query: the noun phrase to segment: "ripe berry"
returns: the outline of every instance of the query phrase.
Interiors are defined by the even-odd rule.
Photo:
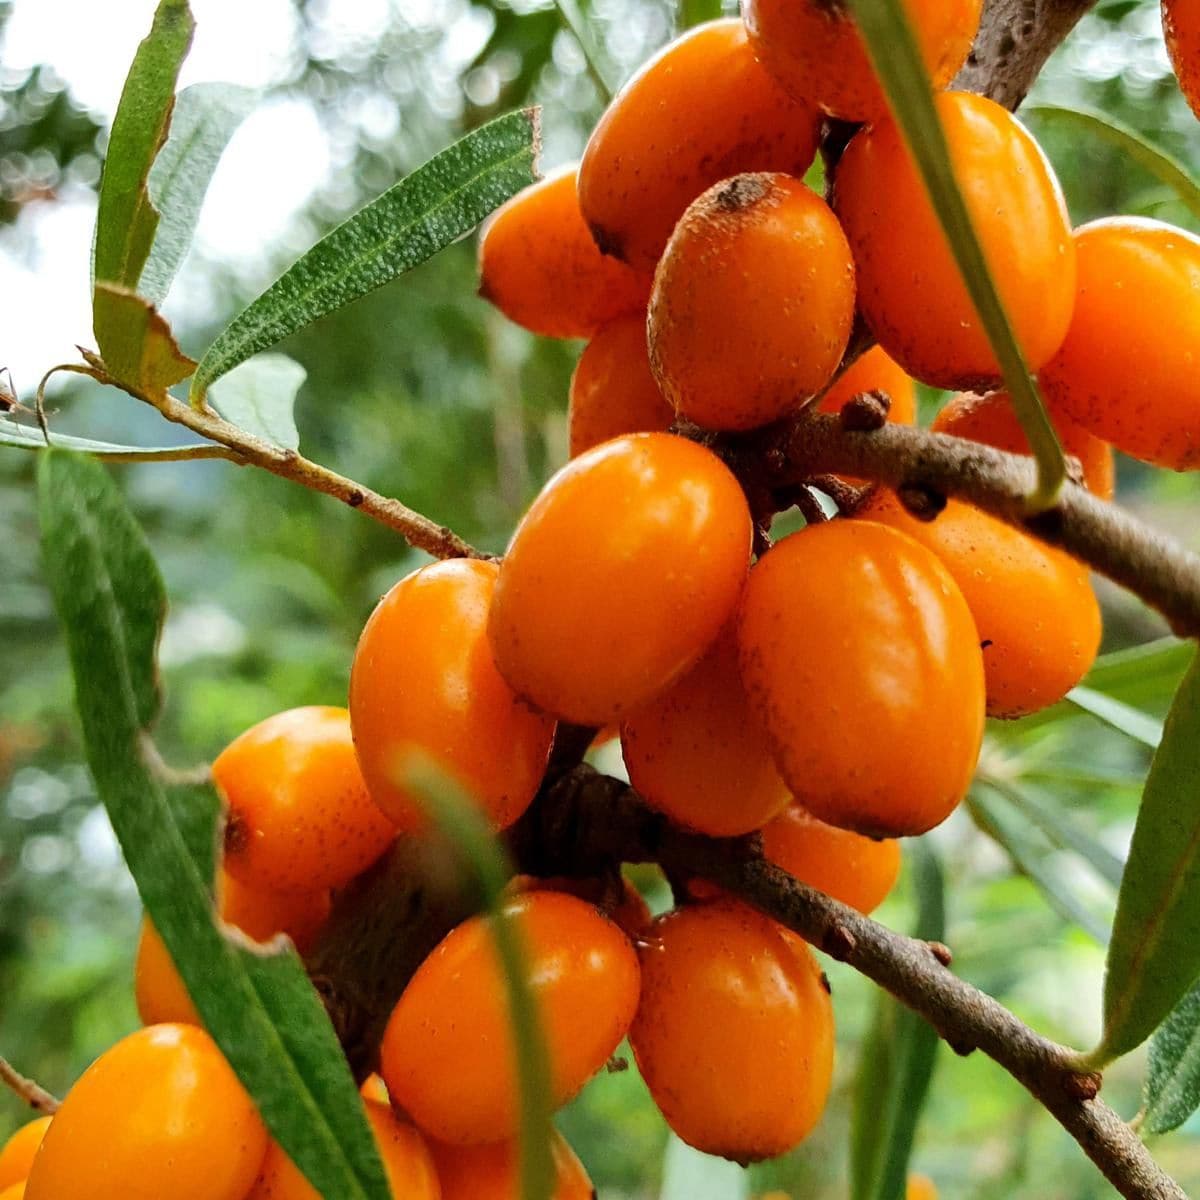
[[[997,378],[1001,372],[899,128],[890,117],[864,129],[852,140],[837,170],[834,205],[855,254],[860,309],[876,339],[909,374],[937,387],[968,388]],[[1066,335],[1075,298],[1075,255],[1064,201],[1051,167],[1037,144],[1008,111],[982,96],[945,92],[936,101],[958,178],[991,272],[1029,366],[1036,370],[1054,355]]]
[[[657,1105],[676,1134],[695,1148],[745,1163],[778,1155],[798,1144],[815,1125],[824,1110],[833,1070],[834,1026],[829,993],[813,955],[800,938],[735,900],[717,900],[682,908],[657,919],[641,951],[643,978],[641,1001],[629,1038],[640,1070]]]
[[[29,1121],[16,1130],[0,1148],[0,1196],[7,1189],[24,1182],[29,1173],[36,1153],[51,1122],[51,1116],[42,1116]]]
[[[938,414],[931,426],[932,430],[981,443],[1012,453],[1030,455],[1029,444],[1006,392],[995,392],[988,395],[961,394],[951,399]],[[1064,416],[1055,415],[1054,423],[1065,452],[1080,460],[1085,486],[1100,499],[1111,500],[1114,492],[1114,471],[1113,454],[1110,446]]]
[[[612,438],[629,433],[666,431],[675,419],[674,409],[661,392],[649,366],[645,313],[640,312],[613,321],[595,334],[582,353],[570,383],[569,434],[570,454],[572,458]]]
[[[781,171],[801,177],[812,162],[818,142],[819,117],[814,107],[792,101],[756,61],[741,20],[734,18],[703,24],[676,40],[642,68],[612,102],[592,133],[579,169],[579,197],[583,213],[602,249],[642,270],[652,271],[678,219],[693,199],[722,179],[746,171]]]
[[[492,939],[490,918],[471,918],[451,932],[417,970],[393,1011],[382,1042],[381,1071],[394,1104],[405,1111],[432,1137],[457,1144],[494,1141],[515,1136],[519,1119],[516,1059],[505,985]],[[638,1002],[639,974],[637,957],[624,933],[589,904],[560,892],[534,891],[507,901],[503,911],[518,924],[529,984],[538,1008],[551,1066],[551,1099],[556,1107],[569,1101],[605,1062],[626,1034]]]
[[[893,423],[910,425],[915,422],[917,409],[916,387],[913,380],[888,355],[881,347],[875,346],[859,357],[824,393],[817,406],[820,412],[838,414],[850,400],[863,393],[879,391],[887,395],[890,401],[888,420]]]
[[[0,1200],[24,1200],[26,1192],[26,1181],[22,1180],[0,1191]]]
[[[147,1026],[172,1022],[199,1026],[203,1025],[165,944],[148,918],[143,917],[136,957],[134,977],[135,999],[140,1019]]]
[[[332,901],[329,890],[309,892],[276,892],[243,884],[222,869],[219,874],[217,893],[219,915],[225,923],[236,927],[253,940],[265,943],[279,933],[287,934],[300,953],[305,954],[313,947],[330,913]]]
[[[1193,111],[1200,116],[1200,10],[1193,0],[1162,0],[1162,17],[1167,49],[1181,89]]]
[[[479,804],[494,828],[504,828],[517,819],[529,804],[542,778],[553,734],[553,721],[524,705],[500,675],[485,633],[500,570],[493,562],[454,560],[425,566],[399,582],[382,599],[365,626],[356,651],[350,683],[350,711],[356,749],[374,800],[401,830],[412,831],[422,824],[419,798],[412,795],[402,779],[406,755],[421,752],[453,776]]]
[[[437,1168],[441,1189],[441,1200],[521,1200],[520,1149],[516,1139],[471,1146],[453,1145],[431,1141],[430,1145]],[[554,1187],[550,1200],[595,1200],[596,1194],[582,1164],[561,1135],[554,1131],[551,1135],[551,1151],[555,1173]]]
[[[1200,467],[1200,377],[1195,368],[1195,347],[1200,339],[1200,238],[1162,222],[1132,218],[1111,218],[1084,225],[1075,234],[1079,265],[1077,298],[1070,329],[1059,351],[1039,375],[1052,407],[1125,453],[1155,465],[1183,471]]]
[[[827,0],[746,0],[744,17],[754,50],[762,63],[793,97],[819,106],[825,113],[847,120],[864,121],[884,115],[889,109],[858,28],[850,14]],[[935,90],[948,85],[966,58],[978,30],[983,0],[905,0],[906,14],[918,39],[924,62]]]
[[[938,1194],[936,1186],[930,1178],[924,1175],[913,1174],[908,1177],[905,1200],[938,1200]]]
[[[168,1024],[149,1027],[128,1035],[95,1061],[74,1085],[53,1120],[33,1164],[26,1191],[27,1200],[154,1200],[185,1196],[190,1200],[244,1200],[257,1174],[267,1148],[267,1134],[250,1099],[207,1032],[188,1025]]]
[[[679,414],[704,427],[723,430],[748,430],[782,417],[824,387],[841,361],[853,322],[855,299],[853,262],[844,234],[829,207],[799,180],[780,174],[745,174],[719,183],[694,200],[677,224],[656,273],[648,321],[651,366],[663,392]]]
[[[744,594],[738,635],[742,676],[750,702],[770,737],[780,771],[799,803],[821,820],[874,837],[922,834],[945,819],[966,793],[981,746],[984,711],[983,669],[974,621],[960,590],[937,556],[911,539],[873,522],[838,520],[808,528],[777,543],[753,568]]]
[[[680,437],[651,433],[626,436],[604,443],[569,463],[550,480],[517,529],[502,564],[487,631],[499,670],[516,692],[548,712],[578,724],[601,726],[623,717],[667,687],[701,657],[732,613],[747,572],[752,528],[747,503],[735,478],[711,452]]]
[[[622,729],[622,750],[632,784],[651,806],[663,811],[679,823],[712,836],[737,836],[758,829],[786,807],[792,798],[771,757],[769,742],[749,706],[739,675],[734,629],[728,627],[701,661],[673,686],[628,718]]]
[[[1098,650],[1101,633],[1101,616],[1086,566],[961,501],[951,500],[934,522],[921,522],[906,511],[892,492],[882,488],[873,493],[857,515],[901,531],[934,552],[961,589],[975,622],[982,651],[989,716],[1015,717],[1035,712],[1060,700],[1089,670]]]
[[[223,865],[230,875],[247,886],[275,891],[307,892],[343,885],[378,858],[396,832],[371,801],[354,753],[348,711],[333,707],[309,707],[290,710],[266,719],[233,741],[213,763],[213,776],[227,804]]]
[[[570,166],[528,187],[499,208],[484,227],[479,247],[480,293],[516,323],[539,335],[563,338],[587,338],[616,317],[643,311],[651,283],[649,272],[638,272],[600,253],[580,212],[575,169]]]

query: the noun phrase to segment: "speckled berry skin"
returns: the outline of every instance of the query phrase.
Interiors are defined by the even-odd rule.
[[[745,590],[738,628],[741,674],[752,707],[768,732],[780,771],[799,803],[820,820],[870,836],[896,837],[922,833],[942,822],[965,795],[978,758],[984,724],[984,675],[975,623],[959,588],[936,555],[910,538],[875,522],[838,519],[783,538],[754,566]]]
[[[600,247],[642,271],[653,270],[677,221],[694,198],[722,179],[747,171],[781,171],[801,177],[812,163],[818,143],[819,117],[815,107],[792,101],[756,60],[740,17],[700,25],[667,46],[623,87],[594,129],[579,168],[580,205]]]
[[[651,367],[665,395],[681,416],[709,429],[748,430],[778,419],[795,409],[827,384],[843,355],[853,323],[855,300],[854,267],[846,237],[829,207],[803,183],[785,174],[740,174],[709,189],[690,205],[675,228],[656,273],[648,320]]]
[[[1163,222],[1134,218],[1110,218],[1084,225],[1074,234],[1079,264],[1078,291],[1071,325],[1061,349],[1038,376],[1052,407],[1123,452],[1154,465],[1177,470],[1200,469],[1200,374],[1197,370],[1196,348],[1200,343],[1200,238]]]
[[[1200,7],[1192,0],[1162,0],[1162,18],[1167,49],[1181,89],[1194,113],[1200,116]]]
[[[686,906],[657,919],[641,948],[643,994],[629,1039],[640,1070],[655,1101],[675,1134],[697,1149],[745,1163],[781,1155],[803,1140],[823,1114],[831,1081],[834,1045],[834,1023],[828,987],[809,948],[800,938],[739,902],[722,899]]]

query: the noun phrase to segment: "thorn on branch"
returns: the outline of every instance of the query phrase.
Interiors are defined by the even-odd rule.
[[[953,954],[950,948],[943,943],[936,941],[930,941],[927,944],[934,958],[944,967],[949,968],[953,960]]]
[[[1069,1097],[1082,1103],[1093,1100],[1097,1097],[1101,1089],[1103,1078],[1099,1072],[1076,1072],[1072,1071],[1065,1076],[1063,1083],[1064,1089]]]
[[[886,424],[891,405],[891,400],[887,393],[876,390],[859,394],[847,402],[840,411],[840,418],[843,428],[850,432],[875,432]]]
[[[834,924],[828,928],[822,939],[821,946],[822,950],[837,961],[846,962],[857,948],[857,940],[849,929],[839,924]]]

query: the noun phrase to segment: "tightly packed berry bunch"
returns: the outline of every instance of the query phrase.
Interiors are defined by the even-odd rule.
[[[719,454],[722,440],[789,418],[809,403],[834,414],[865,392],[888,397],[891,421],[915,421],[916,382],[957,392],[934,420],[940,434],[1028,453],[991,348],[851,18],[819,0],[747,0],[744,18],[707,23],[671,44],[626,85],[596,126],[581,163],[531,186],[494,214],[481,239],[482,294],[529,331],[587,341],[570,387],[570,460],[533,501],[501,561],[455,560],[425,566],[394,585],[367,621],[353,664],[348,708],[302,708],[273,716],[234,740],[213,765],[227,811],[216,902],[220,919],[259,942],[285,933],[303,953],[317,944],[339,893],[401,838],[433,837],[409,768],[430,759],[462,786],[497,833],[518,822],[540,789],[558,724],[618,730],[629,780],[647,804],[689,830],[720,838],[760,833],[764,854],[786,872],[867,914],[885,898],[900,872],[899,840],[939,826],[966,795],[988,717],[1020,717],[1056,702],[1085,675],[1100,641],[1100,613],[1084,566],[960,501],[922,521],[890,490],[841,480],[854,502],[771,545],[740,481]],[[835,1033],[829,989],[813,951],[797,936],[702,880],[683,881],[674,910],[654,918],[631,886],[615,900],[582,880],[515,880],[504,910],[518,925],[547,1046],[553,1104],[568,1103],[626,1040],[667,1123],[690,1145],[746,1163],[784,1153],[819,1121],[831,1084]],[[1072,231],[1056,177],[1036,142],[1005,108],[974,94],[942,90],[936,99],[957,175],[1018,340],[1086,486],[1104,500],[1113,495],[1112,447],[1173,470],[1200,466],[1200,380],[1191,360],[1200,329],[1200,240],[1161,223],[1113,217]],[[144,925],[135,986],[145,1028],[112,1047],[79,1080],[56,1115],[27,1125],[0,1154],[0,1200],[105,1200],[186,1195],[196,1200],[300,1200],[316,1193],[268,1135],[252,1103],[201,1024],[162,940]],[[450,931],[396,999],[363,1100],[395,1196],[415,1200],[505,1200],[517,1196],[518,1064],[490,917],[474,916]],[[963,63],[978,27],[981,0],[907,0],[932,81],[944,89]],[[830,117],[858,125],[831,171],[828,201],[804,183]],[[1167,4],[1168,33],[1184,86],[1196,93],[1193,6]],[[585,1170],[559,1138],[555,1200],[592,1196]],[[847,362],[856,316],[878,345]]]

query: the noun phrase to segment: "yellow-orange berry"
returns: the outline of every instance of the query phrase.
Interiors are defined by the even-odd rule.
[[[422,1129],[439,1140],[460,1143],[494,1141],[515,1136],[519,1116],[516,1058],[506,987],[494,946],[491,918],[472,918],[451,932],[417,970],[393,1011],[382,1042],[381,1070],[393,1103],[408,1113]],[[637,957],[623,931],[585,902],[559,892],[531,891],[506,902],[503,912],[516,922],[525,956],[526,974],[541,1020],[551,1068],[551,1100],[557,1107],[573,1097],[610,1056],[627,1031],[638,1002],[639,974]]]
[[[1085,225],[1074,234],[1078,257],[1078,292],[1069,331],[1056,356],[1041,370],[1039,378],[1052,407],[1121,451],[1155,465],[1182,471],[1200,468],[1200,374],[1196,372],[1195,347],[1200,339],[1200,238],[1162,222],[1131,218],[1111,218]]]
[[[868,915],[885,899],[895,885],[901,866],[900,842],[891,839],[875,840],[819,821],[798,805],[792,805],[762,829],[763,854],[771,861],[801,881]]]
[[[134,978],[135,998],[139,1015],[144,1025],[152,1025],[174,1022],[199,1026],[203,1024],[195,1008],[165,944],[148,918],[143,917],[136,957]]]
[[[20,1181],[0,1191],[0,1200],[24,1200],[26,1189],[26,1181]]]
[[[441,1185],[441,1200],[521,1200],[520,1149],[518,1141],[510,1140],[469,1146],[430,1142]],[[556,1179],[550,1200],[595,1200],[596,1194],[584,1167],[561,1135],[554,1131],[551,1135],[551,1152]]]
[[[887,102],[854,19],[846,9],[823,0],[745,0],[744,17],[756,55],[779,82],[793,97],[818,105],[826,113],[846,120],[867,121],[888,112]],[[978,31],[983,0],[904,0],[906,14],[918,40],[924,62],[935,90],[947,86],[963,63]]]
[[[356,749],[374,800],[402,830],[411,831],[423,825],[419,798],[405,785],[402,775],[409,757],[419,752],[449,774],[477,801],[493,828],[501,829],[515,821],[530,803],[543,775],[553,733],[553,722],[521,701],[498,672],[485,632],[500,570],[493,562],[453,560],[425,566],[397,583],[380,602],[364,628],[355,655],[350,684],[350,709]]]
[[[291,938],[300,954],[307,953],[314,945],[330,913],[332,901],[329,890],[278,892],[243,884],[223,869],[219,873],[217,893],[219,913],[223,921],[236,927],[253,940],[265,943],[280,932]]]
[[[334,707],[297,708],[266,719],[233,741],[213,763],[213,776],[227,804],[223,863],[229,874],[248,886],[277,891],[309,892],[343,885],[379,857],[396,832],[370,799],[354,752],[348,711]]]
[[[579,196],[583,213],[602,249],[642,270],[652,271],[675,225],[689,203],[719,180],[746,171],[781,171],[801,177],[812,162],[817,146],[819,117],[814,107],[791,100],[756,60],[740,18],[701,24],[669,45],[622,88],[593,131],[579,169]]]
[[[190,1200],[244,1200],[261,1166],[268,1142],[265,1129],[249,1097],[207,1032],[189,1025],[169,1024],[148,1027],[127,1036],[96,1060],[72,1087],[45,1135],[27,1183],[26,1200],[153,1200],[186,1196]]]
[[[1200,116],[1200,10],[1193,0],[1162,0],[1161,10],[1167,50],[1181,89],[1193,111]]]
[[[1000,369],[898,125],[889,117],[855,135],[838,167],[834,205],[855,254],[860,310],[879,342],[910,375],[936,386],[970,388],[999,377]],[[1065,204],[1053,170],[1035,141],[1006,109],[979,95],[951,92],[936,97],[956,173],[994,280],[1028,364],[1036,370],[1053,356],[1065,338],[1075,300],[1075,254]]]
[[[481,294],[512,320],[535,333],[557,338],[586,338],[620,315],[643,311],[651,283],[649,271],[638,272],[599,251],[580,212],[575,167],[567,167],[526,188],[498,209],[484,226],[479,253]]]
[[[612,438],[629,433],[666,431],[675,419],[674,409],[663,395],[651,371],[648,358],[645,314],[640,312],[611,322],[597,333],[584,349],[571,380],[569,416],[569,449],[572,458]]]
[[[919,1174],[913,1174],[908,1177],[906,1189],[906,1200],[938,1200],[938,1191],[932,1180],[927,1176]]]
[[[841,360],[851,331],[855,305],[854,266],[845,236],[829,207],[799,180],[783,174],[743,174],[717,184],[692,202],[677,224],[656,272],[648,319],[650,365],[664,393],[679,414],[704,427],[723,430],[748,430],[785,416],[826,385]]]
[[[922,833],[943,821],[964,796],[976,764],[983,734],[984,676],[976,627],[959,587],[935,555],[914,540],[874,522],[837,519],[782,539],[754,566],[745,590],[738,632],[742,677],[750,702],[769,735],[780,771],[799,803],[821,820],[871,836],[901,836]]]
[[[745,498],[734,476],[710,451],[678,436],[650,433],[616,438],[573,460],[550,480],[517,528],[501,567],[487,630],[498,669],[515,691],[546,711],[578,724],[601,726],[621,718],[670,685],[701,657],[732,613],[746,575],[751,543],[751,522]]]
[[[42,1116],[28,1122],[16,1130],[0,1148],[0,1189],[7,1189],[24,1182],[29,1173],[36,1153],[51,1122],[51,1116]]]
[[[622,729],[622,751],[632,784],[649,804],[685,826],[713,836],[738,836],[762,827],[788,805],[792,796],[774,764],[766,735],[749,705],[741,683],[734,632],[730,626],[692,670],[653,701],[629,716]]]
[[[875,346],[859,357],[824,393],[817,406],[820,412],[839,413],[850,400],[863,393],[882,392],[889,397],[888,421],[898,424],[913,424],[916,419],[917,398],[914,381],[881,347]]]
[[[629,1038],[640,1070],[667,1123],[683,1140],[702,1151],[746,1162],[780,1155],[800,1142],[813,1128],[824,1110],[833,1071],[834,1029],[830,996],[812,953],[801,939],[743,904],[729,900],[719,900],[678,909],[656,921],[641,950],[643,978],[641,1001]]]

